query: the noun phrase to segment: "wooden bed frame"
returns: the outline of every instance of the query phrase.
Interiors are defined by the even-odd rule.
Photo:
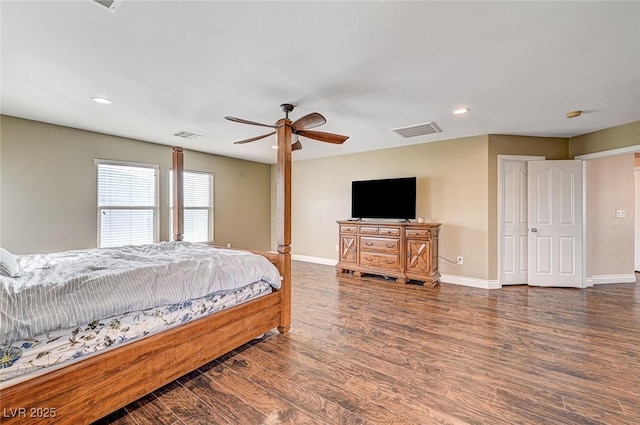
[[[270,294],[164,332],[113,349],[58,369],[15,384],[0,391],[0,424],[40,423],[75,424],[93,422],[276,327],[283,334],[290,329],[291,312],[291,121],[282,118],[278,123],[277,204],[277,252],[256,252],[266,257],[277,266],[283,278],[281,289]],[[176,147],[173,151],[174,186],[182,186],[182,148]],[[174,230],[177,240],[182,240],[182,194],[178,193],[174,210],[179,215]]]

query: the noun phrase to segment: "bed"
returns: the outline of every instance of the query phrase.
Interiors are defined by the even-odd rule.
[[[0,385],[0,420],[1,424],[40,423],[73,424],[93,422],[189,372],[232,350],[274,328],[283,334],[289,330],[291,321],[291,141],[290,120],[284,118],[278,122],[277,204],[277,252],[252,252],[276,266],[280,281],[279,285],[269,284],[268,292],[249,296],[239,304],[169,328],[161,332],[128,341],[86,357],[82,355],[51,370],[36,371],[35,375],[19,376]],[[174,196],[174,214],[178,214],[174,231],[177,246],[182,246],[180,213],[182,209],[180,189],[183,150],[177,146],[173,151],[174,188],[178,196]],[[16,341],[29,341],[21,335]]]

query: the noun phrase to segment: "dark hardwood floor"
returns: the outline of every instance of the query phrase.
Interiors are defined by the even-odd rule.
[[[640,424],[640,290],[638,284],[603,285],[583,290],[516,286],[491,291],[446,284],[434,289],[413,285],[402,286],[381,278],[352,279],[348,274],[337,278],[334,267],[293,262],[293,322],[290,334],[268,333],[263,340],[250,343],[103,419],[99,424],[362,424]]]

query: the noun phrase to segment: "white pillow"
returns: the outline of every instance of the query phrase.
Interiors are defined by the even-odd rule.
[[[8,251],[0,247],[0,275],[11,277],[15,277],[19,270],[17,262],[12,254]]]

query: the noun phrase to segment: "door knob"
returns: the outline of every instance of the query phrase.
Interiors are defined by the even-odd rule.
[[[533,228],[532,227],[531,232],[536,233],[538,231],[537,228]]]

